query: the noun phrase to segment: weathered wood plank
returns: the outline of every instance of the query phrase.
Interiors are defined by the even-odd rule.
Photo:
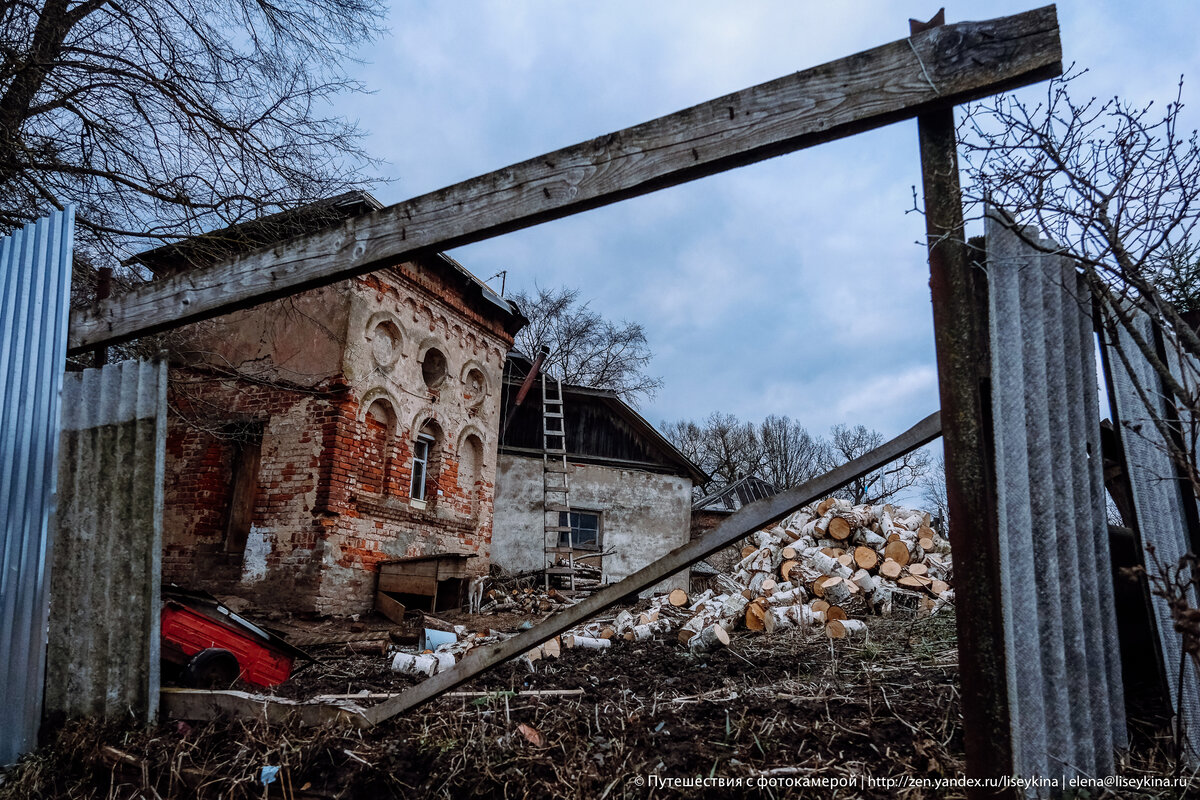
[[[149,334],[376,270],[422,253],[449,249],[810,146],[1043,79],[1061,73],[1061,52],[1055,7],[1049,6],[1010,17],[944,26],[729,95],[632,127],[489,173],[349,221],[338,228],[265,248],[225,263],[160,280],[71,315],[69,348],[73,353]]]
[[[163,688],[160,693],[161,714],[165,718],[204,721],[210,721],[224,717],[258,720],[273,724],[284,724],[294,721],[306,726],[319,726],[352,724],[361,727],[366,724],[362,709],[348,700],[328,702],[304,702],[231,690],[206,690],[175,688]]]
[[[781,519],[795,510],[830,493],[856,479],[935,439],[941,432],[940,414],[935,412],[904,433],[872,451],[810,481],[769,498],[746,505],[704,536],[678,548],[619,582],[609,586],[511,639],[471,651],[451,670],[437,674],[395,697],[367,710],[363,718],[375,724],[428,701],[498,664],[527,651],[602,611],[678,572],[752,532]]]

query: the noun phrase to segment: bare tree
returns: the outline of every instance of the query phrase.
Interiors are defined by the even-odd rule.
[[[364,186],[364,158],[355,126],[325,111],[335,94],[360,88],[340,67],[357,47],[377,35],[384,8],[377,0],[127,0],[44,0],[0,3],[0,230],[12,229],[51,209],[77,204],[78,245],[102,266],[150,243],[173,241]]]
[[[632,405],[645,398],[652,398],[663,382],[646,372],[652,357],[643,326],[630,321],[613,322],[590,308],[589,302],[580,303],[578,290],[566,288],[548,289],[538,287],[535,294],[520,292],[510,297],[528,318],[530,323],[516,336],[516,346],[530,354],[538,353],[543,345],[551,351],[545,363],[550,372],[568,383],[612,390]]]
[[[1200,143],[1195,132],[1180,131],[1182,81],[1173,100],[1164,107],[1131,105],[1118,99],[1074,101],[1069,92],[1078,72],[1050,83],[1045,101],[1033,106],[1003,95],[973,108],[964,119],[961,136],[967,179],[963,194],[981,213],[986,205],[1004,211],[1006,225],[1035,249],[1069,256],[1081,266],[1089,286],[1094,301],[1106,336],[1122,360],[1134,352],[1152,365],[1163,386],[1138,386],[1148,410],[1146,420],[1168,445],[1170,455],[1200,498],[1200,471],[1197,467],[1200,413],[1200,337],[1188,317],[1199,297],[1196,242],[1191,238],[1200,215]],[[1169,358],[1162,358],[1155,341],[1136,323],[1137,311],[1149,317],[1161,333]],[[1182,421],[1181,427],[1154,410],[1163,390]]]
[[[714,412],[704,422],[704,460],[701,466],[720,484],[726,485],[746,476],[758,473],[764,462],[762,446],[755,426],[749,422],[742,422],[733,414]]]
[[[945,463],[943,454],[939,454],[933,462],[931,468],[927,470],[920,480],[920,485],[923,491],[922,498],[925,505],[925,509],[940,519],[943,525],[947,524],[949,519],[947,494],[945,476]]]
[[[852,482],[837,493],[856,504],[884,502],[919,482],[929,465],[929,456],[924,450],[918,450],[907,454],[880,469]],[[829,467],[854,459],[882,445],[885,440],[880,432],[868,429],[862,425],[851,427],[839,423],[831,429],[830,445],[834,460]]]
[[[800,423],[787,416],[768,415],[761,423],[758,430],[762,456],[762,467],[760,476],[780,489],[792,487],[812,478],[821,473],[824,465],[830,461],[829,444],[821,438],[812,436]]]

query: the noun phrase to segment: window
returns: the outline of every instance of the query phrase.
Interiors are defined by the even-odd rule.
[[[431,437],[424,434],[418,436],[414,446],[414,451],[411,488],[410,495],[413,499],[424,501],[426,496],[426,480],[430,446],[435,440]]]
[[[570,527],[570,532],[563,531],[559,533],[559,547],[567,547],[583,549],[600,549],[600,514],[596,512],[576,511],[560,512],[560,527]]]

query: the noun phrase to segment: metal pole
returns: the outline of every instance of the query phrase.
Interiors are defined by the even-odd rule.
[[[990,400],[990,360],[986,274],[974,266],[965,237],[957,158],[957,140],[952,106],[919,115],[918,124],[945,459],[950,539],[954,554],[959,664],[967,774],[970,778],[999,778],[1013,773],[1013,765],[999,573],[999,539]],[[1013,790],[973,788],[967,790],[968,798],[1017,798]],[[909,20],[912,35],[943,23],[941,11],[929,24]]]

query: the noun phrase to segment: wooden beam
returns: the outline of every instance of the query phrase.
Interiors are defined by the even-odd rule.
[[[160,692],[160,714],[164,718],[204,721],[210,721],[223,717],[261,720],[275,725],[296,721],[305,726],[319,726],[352,724],[362,727],[367,724],[361,709],[348,700],[328,702],[304,702],[231,690],[206,690],[164,687]]]
[[[399,695],[365,711],[363,717],[373,725],[429,701],[496,665],[523,653],[582,622],[609,607],[629,598],[749,534],[779,520],[801,507],[826,496],[837,489],[926,444],[941,434],[940,414],[935,412],[904,433],[876,449],[799,486],[745,506],[702,537],[678,548],[619,582],[609,586],[508,640],[469,651],[453,669],[435,675]]]
[[[953,108],[928,111],[917,117],[941,409],[943,413],[946,493],[949,517],[949,537],[954,554],[959,664],[967,776],[974,779],[998,779],[1014,773],[1002,614],[994,442],[991,433],[990,378],[991,372],[986,273],[974,263],[965,237]],[[1011,787],[992,788],[980,785],[966,789],[969,800],[1017,798],[1019,793]],[[911,21],[914,29],[942,24],[937,16],[929,24]]]
[[[160,331],[373,271],[425,253],[453,248],[912,117],[933,108],[943,108],[1061,74],[1061,51],[1055,7],[1046,7],[1009,17],[944,26],[710,101],[658,119],[538,157],[345,222],[340,227],[264,248],[227,262],[157,281],[71,315],[69,352],[74,353]]]

